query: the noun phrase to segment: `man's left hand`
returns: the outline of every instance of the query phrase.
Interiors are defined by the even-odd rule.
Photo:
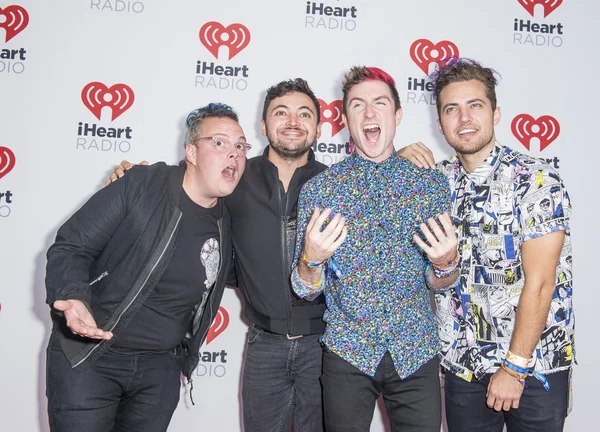
[[[418,235],[414,234],[413,239],[427,255],[431,263],[437,265],[444,266],[455,259],[458,252],[457,249],[458,242],[452,221],[448,213],[444,213],[438,217],[442,227],[432,218],[428,218],[428,224],[422,223],[420,228],[428,243],[424,242]]]
[[[498,369],[491,378],[487,390],[487,398],[486,403],[488,407],[493,409],[498,412],[503,410],[508,412],[511,408],[516,409],[519,407],[520,398],[524,389],[523,385],[514,377],[511,376],[502,369]]]

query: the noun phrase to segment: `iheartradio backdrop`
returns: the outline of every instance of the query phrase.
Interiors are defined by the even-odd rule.
[[[259,121],[265,89],[283,79],[305,77],[321,100],[325,126],[315,148],[318,159],[329,165],[347,156],[348,133],[340,124],[341,98],[340,82],[346,69],[355,64],[376,65],[391,73],[396,79],[405,113],[396,138],[397,147],[421,140],[432,148],[438,160],[451,154],[437,128],[434,102],[426,75],[449,54],[474,58],[498,70],[503,77],[497,91],[503,117],[496,130],[499,142],[547,160],[561,172],[573,199],[574,216],[572,221],[576,279],[577,355],[579,363],[574,372],[574,410],[567,420],[566,431],[592,430],[598,381],[596,363],[600,354],[593,325],[598,274],[596,203],[592,162],[598,155],[597,137],[592,135],[598,122],[598,88],[593,75],[600,67],[597,54],[599,3],[592,0],[391,1],[377,0],[196,1],[20,0],[15,4],[0,0],[0,375],[0,430],[46,431],[45,350],[50,328],[49,310],[44,301],[45,254],[59,226],[102,185],[112,168],[122,160],[177,163],[183,156],[184,121],[188,112],[211,101],[222,101],[236,107],[255,156],[263,151],[265,141],[260,133]],[[227,289],[218,316],[202,349],[202,361],[195,375],[195,406],[191,406],[185,385],[170,430],[241,430],[239,387],[246,328],[242,315],[242,305],[236,291]],[[377,409],[371,431],[386,431],[385,419]]]

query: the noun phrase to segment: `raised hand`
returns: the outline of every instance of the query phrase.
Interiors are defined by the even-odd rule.
[[[93,339],[101,339],[108,340],[112,338],[113,334],[98,328],[93,317],[84,304],[84,303],[78,300],[59,300],[54,302],[53,307],[57,310],[63,312],[68,326],[74,334]]]
[[[124,160],[114,169],[114,171],[110,174],[109,179],[105,180],[104,187],[115,181],[119,178],[124,177],[125,171],[136,165]],[[148,161],[142,161],[137,165],[148,165]]]
[[[345,218],[338,214],[334,216],[324,229],[322,226],[331,213],[331,209],[326,209],[322,212],[316,207],[307,225],[305,237],[304,253],[307,261],[312,262],[323,262],[333,255],[335,251],[344,241],[348,233],[345,223]]]
[[[415,233],[412,238],[427,255],[432,264],[440,266],[445,266],[452,262],[456,257],[458,253],[457,248],[458,242],[452,221],[448,213],[444,213],[438,217],[442,227],[432,218],[427,219],[428,225],[424,223],[419,224],[421,231],[429,244],[425,242]]]
[[[414,164],[420,168],[429,168],[433,169],[436,167],[435,163],[435,159],[433,154],[429,148],[425,146],[422,142],[418,142],[404,147],[398,150],[398,154],[406,158]]]

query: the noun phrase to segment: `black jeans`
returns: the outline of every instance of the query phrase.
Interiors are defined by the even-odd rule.
[[[253,326],[249,329],[246,354],[244,365],[242,390],[244,426],[245,432],[289,432],[292,427],[295,432],[323,432],[322,403],[322,393],[320,381],[322,358],[322,349],[318,335],[310,335],[291,340],[285,336],[266,332]]]
[[[405,379],[401,379],[395,370],[393,360],[388,352],[384,355],[373,377],[367,375],[334,353],[325,349],[323,359],[323,373],[322,377],[325,421],[327,432],[369,432],[377,399],[382,393],[390,422],[392,431],[439,432],[441,427],[441,396],[438,358],[434,357]]]
[[[108,352],[104,354],[92,365],[82,371],[72,368],[54,336],[50,341],[47,351],[46,391],[50,428],[52,432],[110,432],[124,431],[157,432],[166,431],[174,411],[179,401],[181,357],[174,352],[153,353],[141,355],[119,355]]]
[[[507,432],[555,432],[562,431],[567,412],[569,371],[563,371],[545,376],[550,384],[550,390],[546,391],[538,380],[532,376],[527,377],[526,382],[527,386],[522,393],[518,409],[497,412],[487,407],[486,402],[487,387],[492,374],[487,374],[480,380],[474,379],[468,382],[452,373],[447,371],[445,375],[445,399],[446,415],[449,432],[501,432],[506,422]]]

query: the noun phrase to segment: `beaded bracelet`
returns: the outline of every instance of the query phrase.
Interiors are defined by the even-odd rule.
[[[440,279],[449,276],[458,270],[459,263],[460,259],[460,255],[457,253],[454,259],[446,265],[442,265],[432,264],[433,271],[435,276]]]
[[[528,376],[527,375],[523,375],[513,371],[509,368],[503,364],[500,365],[500,366],[502,370],[506,372],[506,373],[514,378],[525,388],[527,388],[526,380],[524,379]]]
[[[524,380],[528,375],[528,373],[524,373],[516,371],[505,364],[501,363],[500,367],[509,375],[519,380]]]

